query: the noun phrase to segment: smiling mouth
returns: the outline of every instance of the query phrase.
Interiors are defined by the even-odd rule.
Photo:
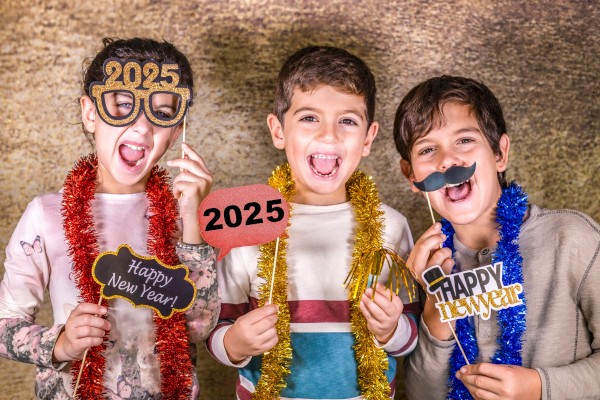
[[[311,169],[316,175],[325,178],[334,176],[337,172],[341,163],[341,158],[336,155],[330,154],[323,154],[317,153],[309,156],[308,158],[308,162]]]
[[[131,167],[135,167],[141,164],[145,157],[145,147],[137,146],[129,144],[123,144],[119,146],[119,153],[122,159],[127,165]]]
[[[472,185],[470,179],[469,180],[456,184],[447,184],[444,188],[445,194],[448,199],[453,202],[458,202],[463,200],[467,198],[471,192]]]

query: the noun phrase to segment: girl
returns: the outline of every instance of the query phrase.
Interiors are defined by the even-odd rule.
[[[104,46],[85,70],[80,105],[84,130],[94,136],[96,152],[80,159],[68,176],[61,192],[37,196],[27,207],[8,244],[4,278],[0,286],[0,356],[37,365],[36,394],[39,399],[63,399],[72,397],[84,354],[88,348],[76,395],[81,398],[177,399],[198,398],[198,385],[195,373],[195,343],[204,340],[214,326],[220,309],[215,276],[213,249],[202,242],[197,223],[197,212],[200,202],[210,192],[212,177],[201,157],[188,145],[182,145],[185,156],[166,163],[181,170],[169,186],[168,173],[155,165],[181,134],[184,116],[191,101],[193,82],[192,73],[188,59],[170,43],[138,38],[126,40],[103,39]],[[98,253],[116,250],[120,244],[127,244],[138,254],[156,257],[167,265],[185,264],[197,289],[195,303],[184,313],[176,313],[169,319],[162,319],[149,308],[135,308],[128,301],[119,298],[99,303],[100,291],[90,272]],[[35,324],[35,316],[41,306],[46,288],[50,295],[55,325],[50,327]]]

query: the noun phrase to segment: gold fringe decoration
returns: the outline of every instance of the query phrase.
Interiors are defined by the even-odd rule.
[[[279,239],[279,245],[276,263],[276,274],[272,277],[276,240],[259,246],[260,256],[258,260],[258,276],[262,278],[268,283],[274,280],[273,285],[272,299],[273,303],[278,305],[278,320],[276,324],[276,329],[278,337],[278,342],[270,351],[262,354],[261,375],[252,398],[260,400],[269,400],[278,399],[282,389],[286,387],[285,379],[290,372],[292,353],[290,331],[290,314],[287,299],[288,288],[287,283],[287,264],[286,260],[287,246],[287,236],[285,232]],[[278,190],[286,200],[290,208],[290,218],[292,213],[291,206],[291,200],[295,190],[289,165],[287,163],[276,168],[268,182],[270,186]],[[264,284],[259,287],[258,307],[264,306],[269,300],[270,284]]]
[[[357,227],[350,271],[345,283],[349,291],[350,321],[355,339],[354,350],[358,368],[358,381],[363,397],[367,400],[389,400],[390,389],[385,373],[388,368],[387,355],[384,350],[376,346],[366,321],[359,307],[361,295],[367,287],[375,287],[379,276],[386,264],[390,269],[390,278],[387,283],[387,287],[393,289],[397,294],[401,283],[408,289],[411,302],[415,292],[415,287],[405,263],[394,251],[383,247],[383,221],[377,189],[371,177],[358,169],[352,175],[346,185],[357,223]],[[279,398],[280,391],[286,387],[285,378],[289,374],[292,356],[290,333],[290,317],[287,299],[287,268],[286,257],[287,241],[284,233],[280,239],[276,277],[271,277],[275,246],[275,241],[260,246],[260,257],[258,263],[258,275],[269,282],[274,278],[273,302],[279,305],[278,321],[276,325],[279,341],[273,349],[262,356],[261,375],[252,399],[270,400]],[[269,180],[269,184],[280,191],[290,205],[294,191],[294,185],[290,168],[287,163],[276,168]],[[269,294],[269,285],[263,284],[260,289],[259,298],[259,306],[266,304]]]

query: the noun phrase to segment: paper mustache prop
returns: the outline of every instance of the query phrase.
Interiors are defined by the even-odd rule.
[[[458,185],[470,179],[474,174],[476,166],[476,161],[470,167],[454,166],[450,167],[447,171],[443,172],[436,171],[429,175],[422,181],[414,181],[413,184],[420,190],[424,192],[430,192],[438,190],[448,185]]]

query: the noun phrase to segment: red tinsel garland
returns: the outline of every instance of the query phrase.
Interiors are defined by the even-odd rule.
[[[79,289],[82,302],[97,303],[100,295],[100,286],[92,279],[91,268],[99,252],[97,237],[91,204],[95,196],[97,180],[97,158],[94,153],[80,159],[65,179],[62,206],[63,226],[73,264],[74,279]],[[189,399],[191,393],[193,365],[189,353],[189,343],[185,317],[183,313],[176,313],[169,319],[162,319],[155,312],[153,318],[156,329],[156,344],[160,362],[161,390],[164,400]],[[171,194],[168,173],[157,165],[152,171],[146,187],[146,195],[149,201],[149,227],[147,245],[149,254],[155,256],[162,262],[169,265],[175,265],[179,263],[173,243],[178,214],[176,201]],[[78,398],[98,400],[104,396],[103,376],[105,368],[105,344],[89,348],[78,390]],[[70,372],[75,382],[80,369],[81,361],[74,361]],[[107,302],[103,298],[102,304],[107,307]]]

